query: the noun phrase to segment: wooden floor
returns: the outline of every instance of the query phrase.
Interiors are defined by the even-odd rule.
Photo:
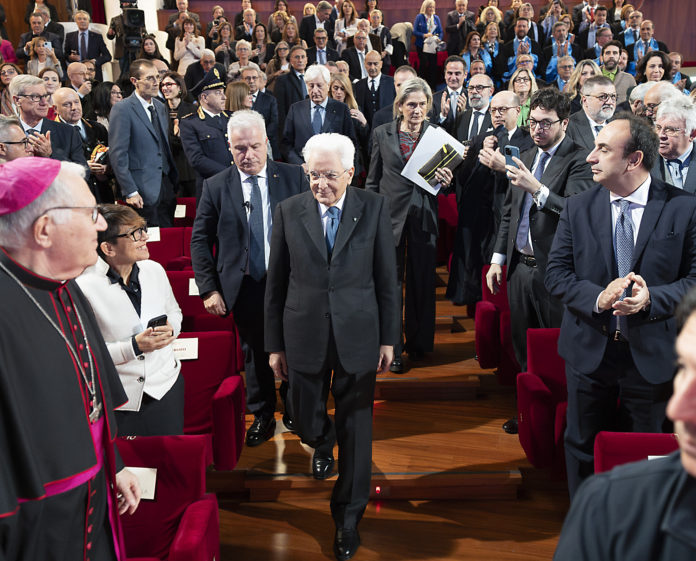
[[[564,483],[548,472],[530,467],[516,437],[503,432],[500,425],[516,411],[512,390],[498,385],[493,372],[480,369],[474,357],[473,320],[466,317],[466,308],[454,307],[444,299],[444,287],[438,288],[436,350],[421,363],[412,364],[405,374],[379,376],[374,414],[372,499],[360,525],[362,545],[354,559],[358,561],[383,560],[551,560],[568,502]],[[328,503],[335,476],[322,483],[311,478],[311,450],[285,430],[278,413],[276,437],[256,448],[245,448],[235,473],[210,473],[209,486],[220,498],[222,560],[267,561],[307,561],[332,558],[333,525]]]

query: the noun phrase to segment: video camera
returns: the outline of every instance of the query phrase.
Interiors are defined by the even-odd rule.
[[[124,38],[124,48],[128,51],[139,51],[142,45],[143,40],[142,38],[145,32],[145,14],[143,10],[137,9],[137,0],[121,0],[120,4],[122,9],[123,16]]]

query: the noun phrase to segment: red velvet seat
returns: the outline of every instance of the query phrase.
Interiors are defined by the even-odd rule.
[[[458,212],[455,194],[440,194],[438,197],[438,225],[439,233],[437,241],[437,264],[449,263],[454,246],[454,242],[458,219]]]
[[[519,439],[529,461],[536,467],[554,467],[561,472],[565,468],[563,437],[566,425],[567,391],[564,360],[558,355],[557,346],[560,329],[527,329],[527,339],[528,367],[526,371],[517,375],[518,422]]]
[[[180,227],[173,227],[171,228],[160,228],[160,241],[148,241],[148,249],[151,259],[159,263],[167,270],[170,263],[180,258],[184,255],[184,228]]]
[[[197,294],[191,294],[191,288],[195,283],[193,270],[184,270],[180,271],[166,271],[175,297],[182,311],[183,316],[182,331],[217,331],[224,330],[236,332],[236,328],[231,314],[224,318],[212,315],[206,311],[201,297]]]
[[[126,466],[157,468],[157,475],[154,500],[143,500],[134,514],[121,516],[124,533],[126,552],[129,561],[152,559],[174,561],[210,561],[220,558],[218,505],[214,494],[205,494],[207,439],[202,436],[167,436],[163,437],[127,437],[117,439],[118,449]]]
[[[192,227],[183,227],[183,252],[182,256],[176,258],[168,261],[166,268],[168,270],[174,271],[187,270],[192,270],[191,251],[190,244],[191,246]]]
[[[185,332],[181,337],[198,338],[198,359],[182,361],[182,372],[185,382],[185,397],[184,430],[186,434],[199,434],[208,435],[212,448],[212,460],[217,470],[232,470],[236,465],[242,450],[245,433],[245,398],[244,387],[237,363],[237,336],[229,331]]]
[[[490,267],[486,264],[482,271],[482,300],[476,303],[475,320],[475,342],[477,359],[482,368],[497,368],[498,381],[502,384],[510,385],[514,384],[516,376],[520,369],[515,356],[511,338],[510,315],[505,276],[507,267],[503,267],[502,277],[503,281],[497,294],[492,294],[487,287],[485,277]]]
[[[596,473],[607,471],[618,465],[638,461],[645,460],[650,456],[658,456],[667,455],[678,449],[678,443],[675,434],[613,432],[601,431],[596,436],[594,446],[594,467]]]
[[[174,218],[174,226],[179,227],[188,227],[192,226],[196,213],[196,201],[195,197],[181,197],[177,199],[176,204],[185,206],[186,210],[184,217]]]

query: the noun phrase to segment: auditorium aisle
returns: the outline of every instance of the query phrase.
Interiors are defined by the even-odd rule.
[[[493,371],[480,369],[474,357],[473,319],[464,317],[467,309],[453,306],[444,299],[445,268],[437,270],[442,284],[438,289],[436,352],[402,375],[380,376],[375,403],[372,498],[360,527],[362,544],[355,561],[452,560],[537,561],[551,559],[568,503],[564,483],[548,471],[531,468],[516,436],[504,433],[500,425],[516,411],[512,390],[498,385]],[[245,449],[235,472],[208,474],[209,489],[218,493],[220,503],[221,551],[222,560],[267,561],[312,561],[332,558],[333,526],[327,502],[336,476],[323,482],[311,479],[311,449],[302,446],[297,437],[284,431],[279,414],[277,436],[260,447]]]

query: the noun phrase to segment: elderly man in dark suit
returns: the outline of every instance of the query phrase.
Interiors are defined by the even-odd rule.
[[[19,42],[15,52],[17,58],[23,61],[27,61],[29,57],[28,47],[34,37],[45,37],[47,41],[51,42],[51,46],[57,58],[62,62],[64,57],[63,44],[63,39],[58,35],[45,30],[43,16],[38,12],[34,12],[29,19],[31,31],[21,34]]]
[[[338,560],[351,559],[360,543],[357,527],[369,499],[371,471],[372,412],[376,372],[387,372],[393,358],[393,347],[398,339],[398,301],[395,256],[388,203],[384,197],[348,186],[353,176],[354,146],[351,139],[337,134],[321,134],[312,138],[303,149],[312,191],[279,203],[275,213],[265,302],[266,345],[276,377],[289,380],[289,396],[298,432],[304,443],[314,448],[313,477],[322,480],[331,474],[334,463],[333,448],[337,440],[339,449],[339,475],[332,494],[331,509],[336,528],[334,552]],[[330,388],[335,404],[335,423],[327,417],[326,400]]]
[[[455,5],[455,9],[447,13],[445,30],[447,33],[447,50],[450,55],[459,55],[464,46],[462,39],[467,37],[469,32],[476,31],[475,21],[475,14],[468,10],[468,0],[456,0]]]
[[[271,219],[278,202],[308,189],[306,178],[300,167],[277,163],[267,159],[265,124],[257,112],[244,110],[233,113],[228,123],[228,139],[235,165],[204,181],[191,239],[191,256],[197,285],[207,311],[213,315],[224,316],[232,312],[239,331],[245,355],[247,407],[254,416],[254,421],[247,432],[246,440],[247,446],[258,446],[273,436],[276,424],[274,416],[276,404],[275,380],[264,349],[263,305],[270,246],[270,232],[276,228]],[[287,406],[283,419],[288,429],[293,427]],[[288,385],[282,384],[280,394],[285,399]]]
[[[272,158],[277,160],[281,158],[278,134],[278,124],[279,120],[278,111],[278,105],[276,99],[269,93],[264,92],[259,89],[261,77],[258,69],[249,65],[241,70],[241,78],[248,84],[252,98],[252,109],[262,115],[265,121],[266,131],[272,150]]]
[[[381,73],[383,63],[379,52],[375,51],[371,51],[366,56],[366,64],[368,76],[354,84],[355,99],[359,107],[365,116],[369,125],[372,126],[372,119],[375,113],[380,109],[384,107],[392,107],[395,96],[394,79],[390,76]]]
[[[81,62],[87,60],[92,60],[95,65],[95,79],[100,82],[103,80],[101,66],[112,60],[111,55],[106,46],[102,35],[89,30],[90,16],[86,11],[78,10],[75,14],[74,18],[79,30],[65,34],[64,49],[67,62]]]
[[[344,49],[340,57],[349,64],[349,74],[350,80],[354,82],[363,78],[367,77],[367,70],[365,64],[366,56],[369,51],[368,46],[368,36],[367,32],[359,30],[353,37],[354,42],[354,46]]]
[[[569,138],[584,149],[586,154],[594,149],[594,141],[598,134],[613,116],[616,106],[616,89],[612,81],[604,76],[594,76],[587,79],[581,90],[582,111],[577,112],[570,116],[566,133]]]
[[[49,107],[47,90],[42,79],[31,75],[20,75],[13,79],[10,86],[10,94],[18,110],[22,126],[33,150],[35,156],[46,157],[64,161],[70,161],[82,165],[89,177],[89,169],[82,151],[80,136],[74,128],[66,124],[46,119]]]
[[[656,114],[655,129],[660,140],[659,155],[652,170],[652,176],[691,193],[696,193],[696,144],[694,140],[696,136],[696,107],[685,95],[661,102]]]
[[[471,78],[467,87],[469,108],[458,112],[451,127],[451,134],[461,141],[470,140],[480,134],[492,131],[491,118],[489,111],[490,99],[494,90],[494,83],[487,74],[477,74]],[[441,114],[445,115],[445,125],[451,108],[451,106],[441,106]],[[463,103],[458,100],[458,108]]]
[[[316,14],[310,15],[302,18],[300,22],[299,31],[300,38],[306,42],[308,48],[315,46],[314,39],[314,30],[321,28],[326,29],[329,39],[329,46],[335,48],[335,43],[333,39],[334,35],[334,22],[331,18],[332,8],[331,4],[325,0],[322,0],[316,4]]]
[[[565,359],[568,388],[567,428],[564,438],[569,487],[571,498],[582,481],[593,473],[593,445],[596,434],[603,430],[643,432],[661,432],[665,427],[665,407],[670,394],[675,362],[674,346],[676,331],[674,310],[689,288],[696,284],[696,197],[649,176],[658,152],[659,140],[648,124],[640,118],[624,112],[597,135],[594,149],[587,158],[598,186],[568,201],[562,214],[549,256],[545,284],[550,293],[566,305],[559,342],[559,354]]]
[[[135,88],[133,94],[113,106],[110,117],[110,143],[109,158],[125,202],[136,209],[147,221],[148,225],[165,227],[172,226],[175,206],[175,188],[178,178],[177,168],[169,145],[168,134],[169,118],[164,104],[153,102],[159,91],[158,70],[150,60],[138,59],[130,64],[130,80]]]
[[[530,103],[530,130],[535,147],[522,153],[515,166],[506,166],[510,187],[506,197],[503,218],[499,228],[489,271],[486,278],[489,290],[496,293],[502,277],[502,266],[507,260],[507,277],[512,329],[512,340],[517,360],[524,371],[526,367],[526,328],[561,326],[562,305],[549,295],[543,284],[549,252],[560,214],[569,197],[592,187],[591,173],[580,148],[565,134],[570,108],[568,98],[555,89],[547,88],[534,93]]]
[[[285,121],[284,132],[281,142],[281,150],[284,160],[289,163],[298,164],[304,163],[302,151],[307,141],[316,134],[332,132],[339,133],[348,137],[356,144],[357,142],[349,109],[345,104],[328,97],[330,77],[329,70],[322,66],[314,65],[307,69],[305,76],[306,87],[310,98],[299,102],[292,105]]]
[[[275,83],[274,94],[278,104],[279,124],[279,136],[282,137],[284,129],[285,120],[292,105],[297,102],[303,100],[307,97],[307,89],[304,78],[305,69],[307,65],[306,49],[295,44],[290,50],[288,57],[290,64],[290,68],[288,72],[279,76]]]

